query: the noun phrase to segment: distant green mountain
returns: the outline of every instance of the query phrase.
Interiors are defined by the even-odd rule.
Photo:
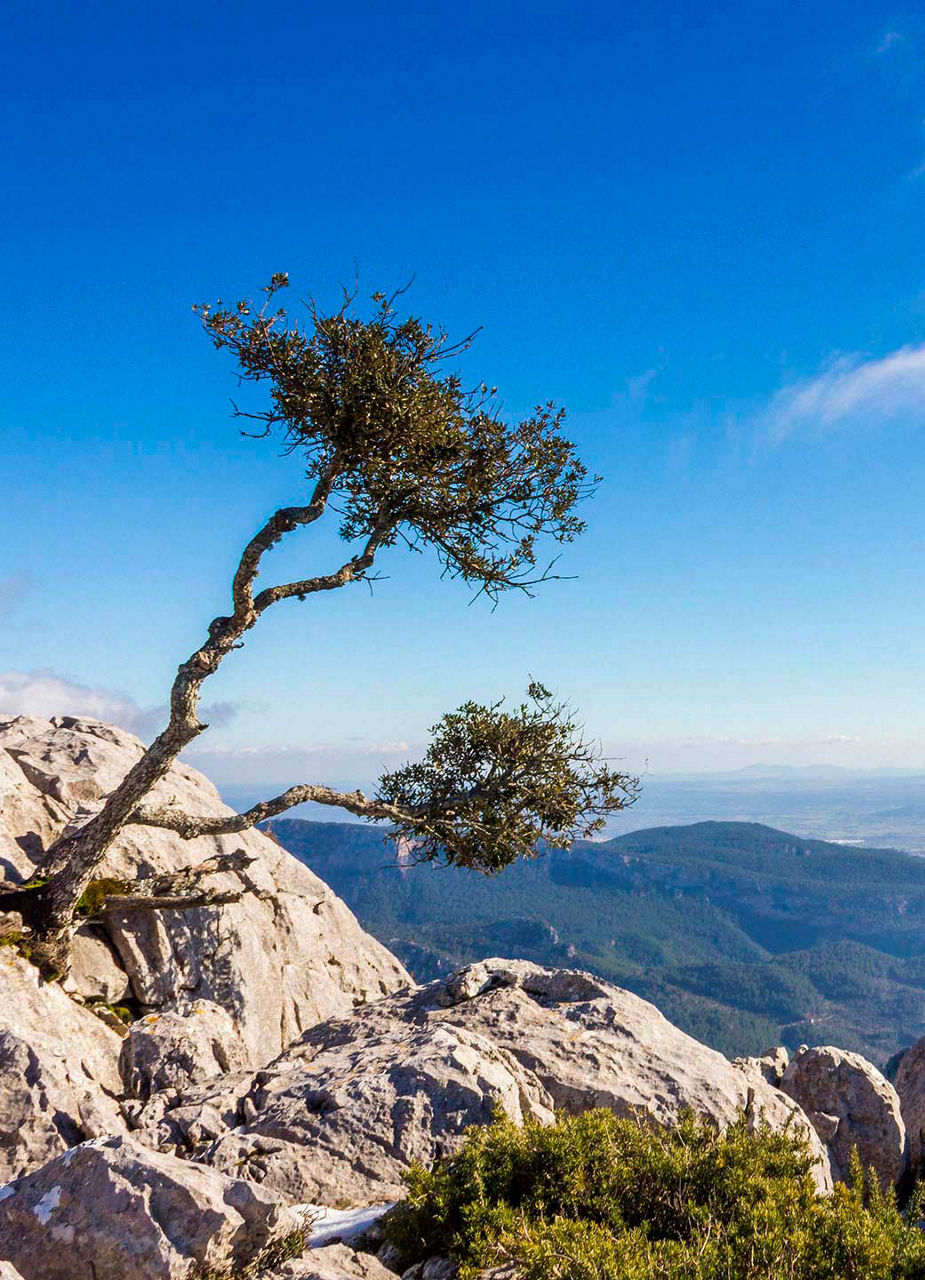
[[[291,819],[273,822],[272,831],[281,844],[316,871],[347,902],[365,926],[400,956],[417,979],[425,980],[475,958],[498,955],[584,968],[652,1000],[677,1025],[729,1055],[761,1052],[776,1044],[836,1043],[883,1063],[895,1050],[925,1035],[925,859],[894,850],[857,849],[798,837],[753,823],[707,822],[635,832],[604,843],[579,842],[570,853],[551,852],[491,879],[435,866],[398,866],[393,848],[379,829],[353,824],[318,823]]]

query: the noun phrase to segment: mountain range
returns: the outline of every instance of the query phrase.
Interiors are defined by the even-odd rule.
[[[419,981],[433,979],[464,963],[494,955],[586,969],[654,1001],[677,1026],[727,1054],[755,1054],[777,1044],[839,1044],[883,1063],[899,1048],[925,1034],[925,859],[894,849],[861,849],[796,836],[757,823],[706,822],[636,831],[605,842],[577,842],[570,852],[550,851],[490,879],[442,867],[401,862],[380,828],[290,819],[272,823],[273,836],[328,883],[370,931],[396,953]]]

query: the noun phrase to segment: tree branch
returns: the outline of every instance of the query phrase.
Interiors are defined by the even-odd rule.
[[[150,876],[128,883],[113,881],[91,882],[86,895],[90,898],[88,916],[94,919],[104,912],[167,909],[187,909],[197,907],[222,905],[239,901],[246,891],[254,892],[243,880],[243,874],[255,860],[241,848],[230,853],[216,855],[198,864],[173,873]],[[213,875],[235,873],[242,881],[242,889],[202,888],[202,882]]]
[[[186,839],[208,836],[237,834],[302,803],[311,802],[343,809],[360,817],[379,820],[408,821],[421,815],[402,808],[366,797],[361,791],[342,793],[319,784],[296,785],[274,798],[257,804],[245,812],[225,817],[196,816],[168,807],[138,807],[129,818],[130,823],[171,830]]]
[[[132,912],[164,910],[183,910],[231,904],[240,901],[246,890],[236,891],[205,890],[187,895],[171,896],[166,895],[146,897],[133,894],[125,895],[112,895],[106,898],[104,905],[101,909],[105,911]]]
[[[210,625],[206,642],[180,665],[171,690],[169,723],[107,799],[101,810],[75,833],[60,840],[50,851],[41,872],[49,880],[42,888],[42,907],[49,935],[61,935],[71,922],[74,910],[105,853],[138,804],[165,775],[180,752],[205,728],[197,714],[202,683],[213,673],[273,600],[267,598],[257,610],[252,593],[262,557],[289,531],[317,520],[324,512],[341,466],[336,451],[319,477],[308,506],[278,509],[252,539],[242,553],[232,584],[233,615],[215,618]]]
[[[383,509],[361,553],[346,562],[334,573],[279,585],[265,590],[259,594],[253,602],[253,607],[258,615],[271,605],[283,599],[296,597],[301,599],[310,594],[342,587],[353,581],[363,580],[374,562],[376,551],[392,530],[391,516]]]
[[[339,460],[335,455],[316,483],[312,498],[307,506],[278,509],[245,547],[233,580],[232,597],[236,616],[246,616],[254,609],[253,584],[258,575],[260,562],[264,554],[275,546],[285,534],[297,528],[314,522],[322,515],[338,472]]]

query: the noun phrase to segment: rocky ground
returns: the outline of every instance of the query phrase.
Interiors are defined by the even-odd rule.
[[[467,1125],[487,1122],[498,1107],[517,1121],[603,1106],[669,1123],[687,1106],[725,1125],[740,1109],[804,1131],[812,1147],[820,1188],[845,1177],[853,1147],[887,1185],[915,1175],[922,1161],[925,1124],[925,1041],[903,1054],[891,1083],[863,1058],[831,1047],[732,1062],[676,1029],[653,1005],[587,974],[511,960],[486,960],[419,988],[319,879],[260,833],[185,842],[171,833],[135,827],[114,847],[105,873],[126,878],[138,869],[170,871],[243,846],[251,856],[252,892],[235,905],[158,915],[112,914],[80,934],[73,973],[65,986],[46,983],[12,945],[0,952],[0,1280],[172,1280],[234,1276],[390,1279],[402,1268],[374,1225],[383,1208],[402,1194],[402,1171],[452,1150]],[[28,877],[50,840],[92,811],[142,749],[132,736],[94,721],[18,719],[0,725],[0,866],[7,878]],[[224,812],[215,790],[196,772],[181,766],[159,788],[195,813]],[[446,1280],[447,1263],[434,1258],[408,1280]]]

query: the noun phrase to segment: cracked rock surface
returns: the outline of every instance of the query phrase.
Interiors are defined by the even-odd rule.
[[[297,1199],[339,1205],[368,1203],[401,1195],[403,1170],[415,1159],[427,1163],[456,1146],[467,1123],[485,1123],[497,1106],[518,1122],[529,1116],[547,1122],[557,1107],[571,1114],[602,1105],[625,1115],[644,1112],[657,1123],[671,1123],[688,1107],[725,1125],[749,1102],[777,1128],[792,1124],[805,1135],[816,1157],[818,1185],[831,1186],[827,1151],[799,1106],[754,1071],[735,1065],[674,1027],[650,1003],[583,972],[542,968],[529,962],[494,959],[481,962],[416,990],[401,992],[315,1026],[260,1072],[154,1098],[134,1116],[141,1140],[229,1169],[247,1168],[250,1176]]]

